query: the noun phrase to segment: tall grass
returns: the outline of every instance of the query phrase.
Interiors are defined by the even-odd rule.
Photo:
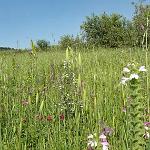
[[[97,150],[103,149],[100,143],[99,136],[104,128],[111,128],[112,134],[107,136],[109,143],[109,149],[114,150],[128,150],[129,142],[128,135],[129,131],[127,127],[127,117],[122,109],[126,106],[126,102],[128,98],[128,88],[125,88],[119,83],[122,76],[122,68],[131,61],[137,62],[142,65],[146,65],[148,71],[150,70],[149,61],[145,59],[145,52],[140,50],[131,50],[129,51],[124,49],[116,50],[98,49],[100,50],[93,50],[90,52],[74,52],[69,49],[66,55],[65,52],[46,52],[38,53],[34,56],[28,53],[1,53],[0,58],[0,92],[1,130],[1,134],[0,138],[1,142],[1,149],[6,150],[27,150],[31,149],[40,150],[86,150],[88,147],[88,138],[89,134],[95,135],[94,140],[97,141]],[[149,98],[149,86],[143,81],[144,92],[145,116],[149,116],[147,102],[145,98]],[[147,58],[149,58],[150,54],[148,51]],[[145,117],[146,122],[147,117]]]

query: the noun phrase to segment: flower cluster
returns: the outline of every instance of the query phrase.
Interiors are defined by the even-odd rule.
[[[109,146],[108,139],[107,141],[107,136],[110,136],[112,134],[113,130],[111,128],[107,127],[103,128],[102,132],[101,132],[99,137],[103,150],[108,150]]]
[[[94,141],[94,135],[93,134],[89,134],[87,138],[88,140],[88,145],[87,143],[88,149],[89,150],[93,150],[97,147],[97,143],[95,139]]]
[[[126,85],[127,82],[132,80],[136,80],[139,79],[139,73],[141,72],[145,72],[148,70],[144,67],[146,66],[142,66],[137,69],[135,69],[135,65],[136,64],[128,64],[126,68],[125,66],[123,69],[123,73],[127,75],[127,77],[123,76],[121,79],[121,82],[120,83],[124,85]],[[134,69],[130,69],[130,68],[134,68]]]
[[[128,83],[129,83],[128,94],[130,98],[130,101],[127,101],[127,104],[130,104],[128,108],[128,105],[123,107],[123,112],[129,111],[127,112],[129,113],[125,113],[128,121],[128,125],[127,127],[130,132],[129,136],[128,134],[129,144],[129,149],[137,150],[142,149],[146,144],[146,143],[145,139],[149,138],[149,134],[147,130],[147,125],[144,132],[143,124],[143,120],[144,118],[142,114],[143,114],[144,108],[144,100],[143,91],[144,89],[142,88],[143,84],[143,73],[147,71],[147,70],[144,65],[139,67],[138,64],[128,64],[127,66],[123,68],[123,76],[121,80],[121,84],[125,85]],[[144,134],[144,139],[143,137]]]
[[[150,137],[150,132],[149,134],[150,128],[150,122],[144,122],[145,133],[144,136],[145,139],[149,139]]]

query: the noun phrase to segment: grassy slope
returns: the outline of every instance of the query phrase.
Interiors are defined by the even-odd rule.
[[[14,150],[34,149],[39,150],[45,149],[48,150],[80,150],[78,149],[84,150],[87,146],[87,135],[90,133],[97,134],[96,138],[98,142],[99,133],[101,128],[100,122],[103,120],[107,126],[111,127],[114,131],[112,136],[110,136],[109,141],[111,146],[111,150],[127,150],[127,137],[128,131],[127,131],[124,123],[125,117],[122,111],[123,104],[126,98],[119,83],[120,81],[122,68],[132,60],[136,61],[142,65],[145,65],[145,53],[141,51],[115,50],[110,50],[100,49],[99,51],[83,52],[81,55],[82,64],[79,68],[78,64],[78,54],[74,54],[74,62],[76,60],[71,71],[75,74],[75,80],[78,80],[80,73],[82,85],[76,89],[73,83],[71,83],[69,89],[67,86],[67,91],[63,91],[59,88],[65,84],[61,80],[62,75],[64,75],[63,62],[65,59],[65,52],[48,52],[38,53],[36,60],[29,53],[17,53],[15,56],[14,53],[7,55],[7,53],[1,53],[0,60],[0,98],[1,102],[0,105],[2,116],[1,133],[2,149],[7,150],[7,149]],[[62,103],[62,96],[69,92],[69,100],[74,103],[73,106],[69,106],[69,109],[73,109],[73,115],[67,116],[63,122],[59,118],[60,114],[65,114],[64,108]],[[47,115],[52,115],[53,119],[51,122],[46,119]],[[29,103],[25,107],[22,103],[22,101],[26,101]],[[83,108],[76,104],[77,103],[82,103]],[[98,149],[100,149],[100,145],[99,143]]]

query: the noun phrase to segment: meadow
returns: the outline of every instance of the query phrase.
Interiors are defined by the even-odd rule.
[[[150,145],[148,131],[145,131],[144,126],[144,122],[147,122],[146,127],[149,128],[150,114],[150,84],[149,82],[150,76],[149,72],[150,68],[150,53],[139,49],[105,49],[101,48],[88,51],[74,51],[70,49],[66,51],[39,52],[34,55],[31,52],[17,53],[0,52],[0,107],[1,119],[0,148],[3,150],[96,150],[137,150],[132,147],[131,137],[132,139],[135,135],[130,134],[134,129],[130,126],[130,122],[136,119],[136,115],[143,116],[143,131],[139,126],[140,130],[139,133],[141,134],[144,141],[143,150],[150,150]],[[136,105],[144,107],[143,114],[132,114],[132,110],[134,112],[135,108],[130,109],[130,101],[136,97],[134,91],[134,86],[121,84],[121,80],[124,75],[123,68],[129,66],[128,63],[135,64],[138,66],[145,66],[147,71],[143,72],[141,82],[137,82],[138,87],[142,88],[142,91],[139,96],[140,102]],[[135,76],[134,80],[133,85],[137,81]],[[134,123],[136,127],[136,120]]]

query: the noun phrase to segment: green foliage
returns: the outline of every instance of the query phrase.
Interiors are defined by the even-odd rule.
[[[134,41],[137,46],[142,46],[143,42],[142,44],[144,34],[147,29],[148,31],[147,30],[148,34],[148,43],[150,43],[150,32],[149,27],[150,29],[150,24],[148,23],[150,19],[150,5],[145,5],[141,3],[139,4],[135,4],[135,11],[133,19],[134,30],[135,34],[135,41]]]
[[[127,77],[126,84],[124,85],[129,85],[128,97],[130,97],[130,103],[128,100],[129,105],[126,113],[127,115],[127,124],[129,133],[128,134],[128,141],[129,149],[134,150],[141,150],[145,149],[146,141],[146,139],[144,139],[145,130],[144,127],[144,110],[145,106],[144,101],[147,99],[145,99],[143,94],[144,92],[144,90],[142,86],[144,81],[144,75],[147,70],[146,71],[145,66],[142,66],[143,69],[141,70],[139,65],[136,65],[133,63],[125,67],[124,71],[126,70],[128,71],[124,72],[125,77]]]
[[[49,42],[45,40],[38,40],[36,43],[38,49],[42,51],[47,51],[49,44]]]
[[[113,131],[113,135],[107,138],[111,149],[118,150],[129,150],[128,144],[129,140],[128,135],[130,131],[127,125],[130,123],[122,109],[127,96],[133,93],[128,89],[121,89],[119,85],[119,81],[121,74],[122,67],[132,59],[137,60],[141,65],[145,59],[145,52],[138,50],[125,51],[124,49],[115,50],[107,49],[94,49],[94,51],[77,53],[68,48],[65,55],[64,51],[60,52],[56,51],[36,53],[35,59],[29,55],[29,52],[21,53],[15,53],[15,55],[3,53],[0,56],[0,68],[1,72],[0,81],[0,94],[1,136],[1,142],[0,146],[2,150],[24,150],[28,149],[43,150],[59,149],[64,150],[87,150],[87,137],[90,133],[95,134],[95,139],[98,143],[97,149],[101,149],[101,145],[99,142],[99,134],[103,126],[100,122],[104,121],[107,126],[111,127]],[[141,115],[148,116],[148,108],[147,101],[144,101],[146,94],[146,99],[149,100],[149,82],[142,82],[143,88],[148,90],[142,92],[142,98],[140,97],[146,109]],[[146,70],[150,70],[150,66],[148,65]],[[149,121],[147,116],[144,121]],[[147,144],[147,150],[149,150],[149,144]],[[150,57],[150,53],[148,51],[148,58]],[[148,79],[150,78],[150,74],[148,74]],[[64,60],[68,60],[65,63]],[[138,99],[134,100],[138,102]]]
[[[141,47],[143,43],[143,37],[147,35],[145,35],[145,31],[147,30],[148,36],[148,44],[150,41],[150,36],[149,23],[148,23],[150,19],[150,5],[146,5],[142,4],[138,5],[139,4],[135,4],[135,12],[132,20],[129,21],[122,16],[118,14],[113,13],[115,14],[108,15],[107,13],[103,13],[102,15],[94,15],[86,17],[86,19],[81,26],[82,34],[83,37],[87,43],[87,45],[90,45],[106,47],[130,47],[137,46]]]
[[[73,34],[72,36],[68,35],[65,35],[61,37],[59,42],[60,48],[60,49],[65,50],[68,48],[66,47],[72,47],[74,49],[79,48],[83,46],[83,42],[81,38],[79,36],[73,37]]]
[[[87,17],[85,22],[81,25],[81,28],[85,37],[87,42],[90,44],[97,46],[112,47],[119,47],[126,44],[126,40],[129,36],[127,32],[129,23],[129,21],[128,21],[120,15],[119,14],[115,14],[109,15],[105,13],[100,16],[97,16],[93,14],[91,17]]]

